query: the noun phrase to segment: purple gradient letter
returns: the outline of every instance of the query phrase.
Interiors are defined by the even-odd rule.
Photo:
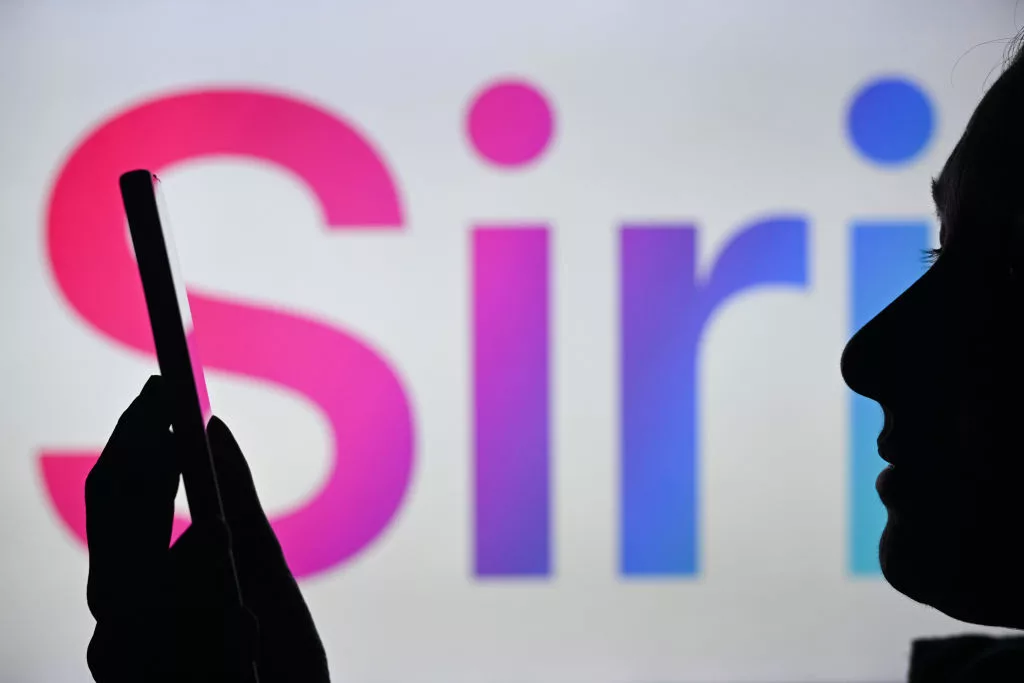
[[[536,226],[478,227],[473,232],[473,313],[475,428],[475,571],[478,576],[546,575],[550,572],[549,395],[548,229]]]

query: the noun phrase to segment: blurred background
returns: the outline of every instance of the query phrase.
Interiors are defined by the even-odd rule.
[[[118,172],[144,166],[161,174],[214,408],[235,431],[319,626],[336,681],[407,682],[896,681],[904,677],[911,638],[972,630],[893,592],[878,574],[874,550],[884,516],[872,490],[881,462],[870,447],[881,424],[875,405],[856,401],[842,383],[837,362],[848,335],[925,270],[920,251],[936,239],[929,188],[1018,29],[1014,0],[715,1],[321,2],[0,1],[0,254],[3,397],[0,401],[0,606],[0,680],[88,682],[85,654],[93,623],[85,602],[82,479],[115,423],[156,365],[116,189]]]

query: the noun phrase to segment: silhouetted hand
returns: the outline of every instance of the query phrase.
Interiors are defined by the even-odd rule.
[[[121,418],[86,482],[87,533],[90,559],[87,603],[97,622],[88,651],[88,663],[97,683],[207,681],[230,683],[251,679],[251,659],[257,659],[260,683],[298,682],[317,683],[329,681],[325,652],[310,614],[257,496],[249,468],[229,429],[216,417],[210,421],[207,431],[228,523],[193,524],[169,547],[179,471],[162,379],[153,376]],[[230,542],[246,607],[256,619],[256,629],[239,611],[227,553]]]

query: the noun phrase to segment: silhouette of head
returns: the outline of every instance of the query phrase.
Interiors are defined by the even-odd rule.
[[[855,334],[846,346],[841,362],[844,379],[852,390],[880,403],[886,420],[879,438],[879,454],[891,463],[877,485],[889,517],[879,545],[884,578],[900,592],[958,619],[983,624],[1024,628],[1024,183],[1024,62],[1018,54],[982,99],[932,188],[941,225],[939,250],[932,265],[913,285]]]

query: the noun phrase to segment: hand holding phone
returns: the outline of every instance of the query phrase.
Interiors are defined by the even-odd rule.
[[[309,611],[259,499],[246,460],[227,426],[215,416],[203,427],[210,410],[186,298],[155,176],[144,170],[123,175],[121,188],[148,308],[161,374],[151,380],[123,415],[86,482],[86,521],[89,550],[88,604],[97,622],[87,658],[97,683],[145,680],[154,683],[212,681],[232,683],[238,681],[327,683],[329,677],[325,651]],[[193,524],[169,547],[179,476],[184,478]]]
[[[179,477],[177,445],[170,427],[169,397],[162,377],[153,376],[121,418],[88,478],[85,491],[89,556],[88,602],[97,624],[88,651],[89,666],[97,683],[145,682],[150,683],[252,683],[258,674],[260,683],[327,683],[329,678],[325,652],[311,616],[260,503],[245,458],[227,426],[215,416],[208,424],[208,441],[219,480],[226,520],[194,522],[168,549]],[[232,549],[246,609],[240,610],[227,548]]]

